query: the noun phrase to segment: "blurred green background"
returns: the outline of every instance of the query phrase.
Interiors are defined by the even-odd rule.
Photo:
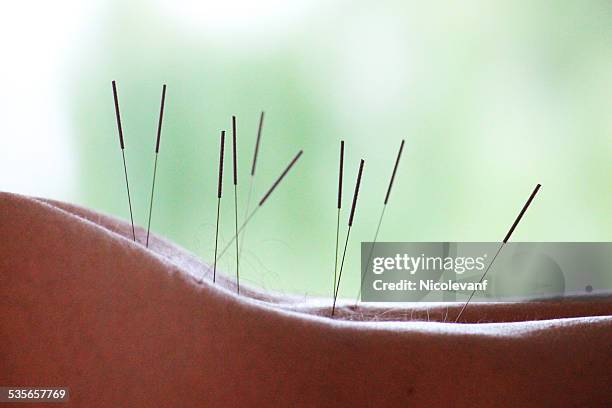
[[[342,232],[344,233],[359,159],[365,158],[364,176],[340,296],[356,296],[359,278],[359,242],[372,240],[400,139],[407,142],[379,239],[385,241],[500,241],[537,182],[544,187],[513,237],[515,241],[612,241],[612,118],[609,101],[612,94],[612,4],[608,1],[464,1],[460,2],[344,1],[149,1],[92,1],[63,1],[35,6],[15,3],[4,12],[2,34],[6,61],[0,69],[4,79],[0,189],[70,201],[129,219],[110,81],[117,80],[123,122],[135,221],[146,226],[161,85],[168,85],[152,230],[210,261],[213,255],[219,130],[231,128],[231,114],[238,117],[239,195],[240,219],[244,218],[252,157],[260,110],[266,112],[252,206],[299,149],[304,149],[304,157],[247,228],[241,267],[241,279],[271,290],[330,297],[332,286],[336,212],[337,164],[340,138],[346,141],[346,172]],[[233,207],[230,172],[226,172],[221,243],[233,237]],[[221,261],[221,269],[233,275],[236,262],[230,251]]]

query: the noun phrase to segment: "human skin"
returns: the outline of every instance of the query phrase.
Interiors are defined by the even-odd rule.
[[[241,296],[234,293],[232,280],[219,273],[213,285],[209,267],[189,253],[153,235],[149,249],[131,240],[131,226],[122,221],[71,205],[0,192],[0,386],[69,386],[72,405],[85,407],[294,406],[511,406],[606,406],[612,397],[609,380],[612,374],[612,300],[608,297],[514,304],[472,304],[464,311],[461,324],[452,323],[462,304],[408,305],[392,309],[340,301],[334,319],[329,317],[331,300],[303,300],[264,292],[241,285]],[[136,230],[141,241],[147,232]]]

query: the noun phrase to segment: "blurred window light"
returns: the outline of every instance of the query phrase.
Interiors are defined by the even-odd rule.
[[[0,190],[58,198],[68,198],[72,191],[76,158],[73,148],[67,103],[66,80],[70,51],[74,44],[75,33],[82,29],[87,12],[94,6],[90,3],[86,5],[76,0],[63,0],[55,2],[38,2],[34,11],[30,2],[12,2],[4,4],[0,24],[0,35],[2,39],[3,62],[0,66],[0,76],[9,80],[3,82],[4,98],[0,99],[0,110],[2,117],[0,124],[0,143],[6,147],[0,150]]]

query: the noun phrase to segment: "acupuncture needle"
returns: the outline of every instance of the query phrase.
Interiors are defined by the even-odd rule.
[[[361,181],[364,164],[363,158],[360,163],[357,179],[354,192],[351,210],[349,218],[347,233],[345,241],[341,264],[339,272],[337,285],[335,289],[332,310],[331,315],[333,318],[335,311],[335,307],[340,285],[341,278],[344,264],[347,247],[349,240],[351,230],[353,223],[354,217]]]
[[[233,154],[233,177],[234,195],[235,229],[235,233],[236,241],[235,239],[236,259],[236,275],[237,293],[241,292],[240,291],[239,262],[239,253],[238,220],[237,177],[237,152],[236,117],[232,115],[232,136],[233,142],[232,146]]]
[[[393,186],[397,171],[398,167],[402,154],[405,142],[405,140],[402,140],[399,149],[391,176],[389,182],[387,191],[385,196],[382,210],[380,214],[378,222],[374,236],[370,249],[367,262],[362,270],[361,275],[361,282],[363,281],[364,275],[370,263],[375,245],[376,245],[377,239],[382,223],[390,196],[391,191]],[[361,283],[360,285],[358,295],[356,299],[355,306],[358,302],[361,297]]]
[[[218,177],[217,202],[216,226],[215,239],[215,251],[213,273],[213,284],[216,280],[217,255],[218,243],[219,228],[220,210],[220,206],[222,194],[223,165],[224,157],[225,131],[221,131],[220,148],[219,160]]]
[[[232,238],[226,245],[222,251],[216,256],[216,260],[220,259],[233,243],[237,236],[248,224],[254,216],[259,209],[261,208],[281,182],[303,154],[303,150],[300,150],[287,166],[271,187],[267,191],[257,205],[243,222],[237,232]]]
[[[342,201],[342,192],[343,176],[344,154],[344,140],[341,140],[340,149],[339,169],[338,184],[337,211],[336,235],[335,248],[334,276],[333,285],[332,296],[336,295],[335,294],[335,290],[337,278],[338,256],[340,222],[340,218]]]
[[[128,200],[129,208],[131,224],[134,242],[136,242],[135,231],[132,208],[127,168],[126,164],[125,153],[124,151],[125,149],[122,126],[117,93],[116,83],[113,79],[112,83],[112,87],[114,99],[114,103],[120,144],[122,155],[123,164]]]
[[[156,142],[155,153],[154,166],[153,177],[150,200],[150,205],[149,212],[147,229],[146,246],[148,249],[151,221],[152,213],[155,187],[157,167],[159,151],[163,117],[165,103],[166,87],[165,83],[162,88],[161,104],[158,124]]]
[[[254,185],[255,176],[257,160],[259,152],[261,138],[264,119],[264,112],[262,111],[260,115],[259,123],[255,145],[254,149],[253,158],[250,176],[249,186],[247,200],[246,204],[245,217],[249,215],[251,201]],[[245,242],[246,228],[242,231],[242,235],[240,241],[239,258],[241,257]]]
[[[541,185],[537,184],[533,191],[512,225],[502,242],[492,260],[481,277],[478,283],[482,283],[486,275],[500,253],[503,248],[506,244],[520,221],[536,195],[541,187]],[[454,322],[457,323],[465,310],[472,299],[476,291],[476,287],[471,293],[465,304],[463,306]]]

